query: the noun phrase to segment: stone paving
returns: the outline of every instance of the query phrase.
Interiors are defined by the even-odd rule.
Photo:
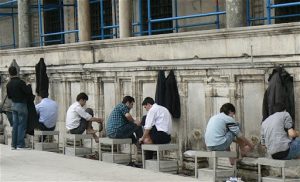
[[[177,175],[173,175],[164,173],[159,173],[137,168],[130,167],[122,165],[108,163],[77,157],[67,156],[55,153],[31,150],[11,150],[9,146],[0,144],[0,181],[67,181],[154,181],[194,181],[198,181],[192,177],[185,177]]]

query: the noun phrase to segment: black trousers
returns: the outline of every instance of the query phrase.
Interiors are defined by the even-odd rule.
[[[155,125],[154,125],[150,131],[150,137],[152,140],[154,145],[155,144],[165,144],[170,143],[171,139],[171,136],[165,132],[163,131],[158,131]],[[148,159],[152,159],[153,157],[154,151],[146,151],[145,153],[145,157],[146,161]]]

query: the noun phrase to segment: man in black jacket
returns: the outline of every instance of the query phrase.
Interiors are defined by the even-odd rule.
[[[31,92],[30,87],[27,86],[26,83],[17,76],[17,71],[16,67],[11,66],[9,69],[10,80],[7,85],[7,94],[8,98],[12,100],[12,109],[13,121],[12,142],[12,149],[20,149],[25,147],[25,143],[24,139],[26,130],[28,113],[27,104],[27,97],[30,93]]]

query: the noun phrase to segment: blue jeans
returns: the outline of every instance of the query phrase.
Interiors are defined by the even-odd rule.
[[[232,132],[228,131],[225,135],[226,140],[223,144],[216,146],[209,146],[208,147],[207,146],[208,150],[213,151],[226,151],[230,150],[230,146],[234,139],[235,139],[235,135]]]
[[[299,137],[295,138],[290,144],[290,148],[289,151],[288,156],[284,158],[284,160],[288,160],[300,158],[300,138]]]
[[[21,148],[25,147],[25,143],[24,139],[26,131],[28,114],[27,104],[25,103],[14,103],[13,101],[12,106],[13,125],[12,138],[12,147],[17,148],[17,147]]]

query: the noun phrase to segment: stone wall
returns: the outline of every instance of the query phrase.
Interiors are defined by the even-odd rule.
[[[300,23],[278,25],[204,31],[112,40],[96,41],[75,44],[0,51],[0,73],[2,78],[1,91],[2,98],[4,98],[7,79],[7,69],[12,59],[16,59],[21,68],[21,72],[25,79],[32,83],[35,89],[34,66],[42,56],[48,66],[48,75],[50,79],[50,97],[59,103],[60,110],[57,128],[62,134],[62,138],[65,131],[65,114],[69,105],[74,102],[77,94],[83,91],[89,95],[87,106],[95,110],[96,115],[106,119],[114,106],[121,101],[122,97],[126,95],[132,95],[137,101],[131,113],[139,119],[145,112],[141,104],[143,98],[147,96],[154,97],[158,70],[166,70],[166,77],[170,69],[174,69],[178,85],[182,111],[182,118],[173,120],[172,140],[179,144],[181,153],[189,149],[204,149],[203,136],[208,119],[219,111],[220,106],[226,102],[232,102],[237,108],[236,118],[240,122],[246,136],[250,138],[257,144],[259,143],[260,127],[262,116],[262,100],[264,92],[267,87],[267,79],[275,65],[282,65],[294,77],[296,113],[296,129],[300,128],[299,116],[300,96],[300,69],[299,65],[300,55]],[[256,157],[264,154],[257,149],[251,156]]]

